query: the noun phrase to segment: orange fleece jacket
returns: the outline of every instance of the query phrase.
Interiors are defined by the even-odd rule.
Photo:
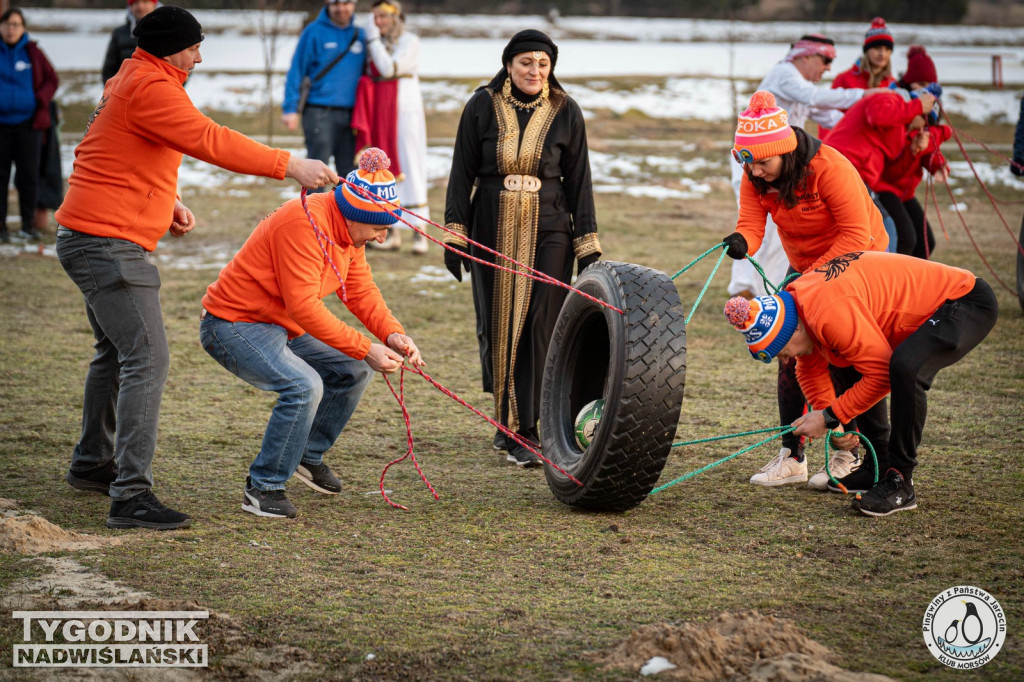
[[[356,359],[363,359],[369,351],[371,339],[337,318],[321,300],[333,292],[342,297],[341,282],[325,256],[298,198],[287,202],[259,224],[233,259],[222,269],[217,280],[209,286],[202,300],[203,307],[213,315],[232,322],[257,322],[275,324],[287,329],[290,339],[306,333]],[[402,325],[394,318],[372,278],[364,247],[353,246],[346,221],[338,208],[332,192],[308,196],[308,206],[315,222],[336,244],[329,246],[331,259],[345,284],[347,294],[346,307],[384,343],[392,332],[405,333]]]
[[[799,193],[797,205],[790,209],[780,203],[778,192],[772,189],[766,195],[760,195],[744,172],[741,183],[739,216],[736,229],[747,241],[749,253],[755,256],[762,243],[766,218],[769,213],[778,227],[778,235],[791,265],[801,274],[840,255],[854,251],[884,251],[888,245],[888,238],[881,218],[856,170],[844,156],[823,143],[811,161],[804,191]]]
[[[815,352],[797,358],[797,377],[806,397],[816,411],[831,406],[834,415],[846,424],[890,393],[889,362],[894,349],[919,328],[945,301],[960,298],[972,290],[977,279],[971,272],[939,263],[892,253],[861,252],[847,254],[803,275],[788,287],[794,298],[800,320],[814,341]],[[863,377],[837,399],[828,371],[828,363],[842,367],[853,366]]]
[[[210,120],[195,108],[182,86],[189,74],[138,48],[106,84],[99,104],[91,116],[82,140],[75,150],[75,163],[64,202],[55,214],[58,224],[87,234],[129,240],[152,252],[171,224],[177,192],[177,176],[183,153],[234,172],[284,179],[290,155],[287,151],[271,148]]]

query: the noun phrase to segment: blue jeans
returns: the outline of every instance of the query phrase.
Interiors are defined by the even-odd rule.
[[[207,313],[200,324],[200,340],[207,352],[230,372],[259,389],[278,393],[278,399],[271,414],[259,453],[249,469],[250,482],[260,490],[282,490],[301,463],[316,465],[322,463],[323,453],[333,445],[356,408],[373,374],[365,361],[355,359],[307,334],[288,340],[287,331],[278,325],[263,323],[230,322]]]
[[[110,487],[110,498],[123,501],[151,488],[153,484],[151,465],[155,450],[159,412],[169,364],[169,354],[159,297],[160,277],[147,252],[135,243],[120,239],[90,236],[61,227],[58,231],[56,250],[62,266],[84,295],[87,315],[95,338],[95,354],[89,366],[84,389],[81,437],[72,454],[71,468],[78,471],[93,468],[116,459],[118,478]]]
[[[333,155],[337,173],[343,178],[355,168],[354,158],[355,154],[355,136],[351,126],[352,110],[347,108],[327,107],[308,105],[302,113],[302,122],[308,158],[319,159],[328,165]]]

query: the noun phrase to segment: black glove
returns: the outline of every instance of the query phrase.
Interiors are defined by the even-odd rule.
[[[445,249],[444,258],[445,266],[458,282],[462,282],[462,267],[468,273],[470,260],[463,254],[468,254],[468,245],[459,246],[457,245],[450,245],[452,249]]]
[[[1019,177],[1024,175],[1024,160],[1015,158],[1010,165],[1010,170],[1014,175]]]
[[[737,260],[742,259],[747,255],[748,246],[745,238],[739,232],[734,232],[721,241],[727,245],[727,255],[732,258]]]
[[[578,259],[578,264],[577,275],[581,275],[588,267],[599,260],[600,254],[596,252]]]

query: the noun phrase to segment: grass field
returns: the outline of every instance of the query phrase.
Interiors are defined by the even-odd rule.
[[[274,398],[242,384],[208,357],[197,342],[200,299],[217,268],[178,269],[185,258],[240,245],[260,217],[279,205],[283,184],[259,181],[240,197],[215,186],[184,195],[200,224],[187,238],[162,243],[163,306],[172,355],[154,467],[157,495],[196,518],[192,529],[176,532],[120,531],[124,545],[72,555],[87,568],[155,596],[230,614],[251,646],[291,645],[310,663],[298,677],[360,679],[635,680],[637,670],[605,669],[597,659],[643,624],[705,622],[724,612],[752,609],[791,620],[838,655],[840,666],[908,680],[964,679],[935,660],[923,645],[920,626],[928,601],[948,586],[973,585],[993,593],[1008,614],[1005,647],[976,679],[1024,679],[1024,551],[1020,542],[1024,398],[1024,322],[1018,300],[994,281],[951,212],[942,212],[950,241],[941,236],[935,259],[971,269],[992,283],[1000,299],[1001,318],[991,336],[963,361],[940,374],[930,394],[930,412],[915,478],[919,510],[873,520],[852,512],[848,499],[803,488],[757,489],[746,481],[777,449],[768,445],[650,498],[624,514],[581,513],[554,500],[540,470],[519,471],[491,449],[491,427],[411,374],[405,381],[417,456],[441,498],[434,502],[408,461],[392,468],[386,486],[410,511],[391,510],[375,493],[384,464],[405,452],[405,432],[400,410],[381,379],[375,379],[344,435],[325,458],[345,483],[341,496],[323,497],[296,483],[288,490],[301,515],[293,521],[261,520],[239,510],[247,467],[257,449]],[[0,493],[66,529],[106,536],[107,498],[73,492],[62,480],[80,426],[81,386],[92,349],[80,295],[54,258],[28,254],[0,258]],[[729,273],[721,271],[687,329],[687,386],[677,436],[685,440],[774,426],[775,367],[754,362],[720,314]],[[450,280],[435,246],[426,257],[377,252],[370,255],[377,282],[395,313],[418,343],[435,379],[486,411],[492,400],[480,390],[470,287]],[[724,179],[704,201],[652,200],[605,193],[597,197],[604,258],[638,263],[673,273],[733,229],[735,199]],[[1013,243],[976,187],[963,194],[968,224],[985,257],[1003,280],[1013,284]],[[627,120],[603,115],[590,124],[596,149],[601,137],[728,138],[729,126]],[[749,440],[677,449],[668,460],[662,483],[753,442]],[[287,660],[227,666],[214,644],[211,673],[228,678],[283,674]],[[15,554],[0,555],[0,594],[43,570],[37,562]],[[688,312],[710,270],[710,259],[676,281]],[[0,677],[18,679],[5,652],[20,635],[19,624],[0,618]],[[433,214],[443,216],[443,187],[431,193]],[[808,450],[812,472],[823,463],[820,443]],[[1020,208],[1003,206],[1015,233]],[[1006,128],[987,132],[1004,140],[1013,134]],[[352,322],[336,299],[329,305]]]

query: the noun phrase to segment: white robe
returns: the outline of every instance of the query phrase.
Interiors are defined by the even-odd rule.
[[[396,42],[393,53],[388,52],[382,40],[372,40],[368,46],[369,55],[382,78],[398,78],[398,106],[397,139],[399,163],[404,179],[397,182],[396,187],[402,205],[429,220],[429,212],[427,188],[427,149],[425,116],[418,73],[420,58],[420,42],[419,37],[405,30]],[[418,226],[423,225],[410,215],[404,215],[406,219]],[[407,228],[406,224],[399,222],[397,227]]]

